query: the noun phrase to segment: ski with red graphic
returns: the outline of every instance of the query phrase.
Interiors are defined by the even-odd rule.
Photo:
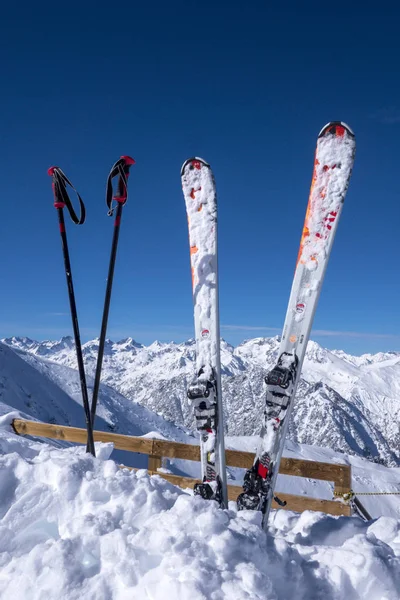
[[[195,486],[194,492],[204,498],[216,500],[222,507],[227,507],[227,495],[223,414],[221,386],[220,345],[218,288],[217,231],[217,206],[215,181],[209,164],[197,157],[186,160],[181,169],[181,179],[188,217],[194,312],[196,351],[196,364],[194,377],[188,388],[187,395],[192,404],[200,439],[202,482]]]
[[[239,510],[246,509],[260,510],[263,515],[263,527],[267,527],[269,514],[273,499],[279,507],[286,504],[275,495],[275,486],[287,431],[307,345],[323,281],[353,166],[355,151],[355,138],[351,129],[343,122],[331,122],[324,127],[318,136],[311,187],[293,282],[276,365],[266,376],[266,402],[260,438],[253,466],[245,474],[243,489],[237,500]]]

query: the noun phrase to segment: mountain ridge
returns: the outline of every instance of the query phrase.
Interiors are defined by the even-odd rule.
[[[339,350],[329,351],[311,340],[308,345],[301,378],[289,430],[289,438],[296,442],[324,446],[369,459],[390,466],[400,466],[400,402],[400,352],[381,352],[375,355],[367,354],[356,357]],[[179,344],[154,342],[146,347],[129,337],[116,342],[107,339],[103,368],[102,382],[126,398],[144,406],[167,420],[185,428],[194,429],[191,406],[185,392],[195,371],[195,343],[193,339]],[[276,362],[279,350],[279,336],[271,338],[256,338],[247,340],[235,347],[222,340],[221,349],[223,398],[227,435],[256,435],[259,431],[264,402],[264,378],[266,373]],[[38,360],[65,366],[77,369],[73,340],[66,336],[58,341],[39,342],[28,338],[13,337],[1,340],[27,360],[33,355]],[[98,339],[83,344],[83,353],[88,376],[93,377],[97,359]]]

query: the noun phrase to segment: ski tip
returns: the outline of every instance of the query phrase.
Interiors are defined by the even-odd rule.
[[[184,171],[188,165],[192,170],[194,168],[199,169],[203,166],[210,168],[210,165],[203,159],[199,157],[194,157],[187,159],[183,164],[181,170],[181,175],[183,175]]]
[[[332,121],[323,127],[318,136],[320,138],[329,135],[334,135],[337,137],[343,137],[346,131],[351,137],[355,137],[354,133],[350,127],[346,123],[339,121]]]
[[[47,174],[51,177],[54,175],[54,171],[58,168],[57,166],[53,166],[51,167],[47,170]]]

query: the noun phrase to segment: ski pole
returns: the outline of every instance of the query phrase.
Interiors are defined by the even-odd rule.
[[[128,195],[128,180],[130,167],[136,162],[130,156],[122,156],[113,166],[107,179],[106,202],[108,209],[108,216],[112,216],[115,210],[114,229],[111,250],[107,281],[99,345],[91,407],[91,421],[93,427],[96,414],[96,410],[100,383],[105,343],[111,296],[118,243],[123,206],[125,205]],[[117,191],[116,195],[113,194],[113,179],[118,176]],[[112,207],[113,200],[117,202],[116,206]]]
[[[74,223],[79,225],[84,223],[86,214],[84,205],[82,199],[74,187],[59,167],[54,166],[48,169],[48,175],[52,177],[52,186],[54,198],[54,206],[57,210],[58,215],[64,261],[70,307],[75,343],[83,404],[87,430],[87,450],[95,457],[95,450],[87,387],[83,359],[75,297],[72,276],[68,245],[65,224],[63,209],[67,207],[71,218]],[[73,207],[66,188],[68,184],[78,197],[80,208],[80,216],[78,217]]]

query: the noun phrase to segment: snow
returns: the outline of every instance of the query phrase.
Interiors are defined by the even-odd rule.
[[[343,203],[353,166],[355,150],[355,139],[345,128],[342,136],[326,134],[318,138],[313,178],[308,209],[304,227],[301,248],[301,260],[309,270],[317,270],[320,254],[328,253],[331,243],[326,242],[333,232]]]
[[[133,472],[120,468],[109,459],[110,445],[96,444],[98,459],[85,454],[83,448],[57,449],[51,446],[21,438],[9,431],[9,417],[0,421],[0,440],[3,453],[0,459],[0,597],[4,600],[42,600],[46,598],[102,600],[164,600],[168,598],[180,600],[289,600],[339,600],[346,598],[377,600],[400,600],[400,520],[387,515],[367,524],[355,517],[335,517],[307,511],[300,515],[287,511],[273,512],[268,536],[262,529],[258,512],[237,512],[233,502],[227,510],[220,510],[216,504],[188,494],[156,476],[149,477],[146,471]]]
[[[134,472],[116,466],[130,456],[136,467],[146,463],[138,454],[126,453],[122,460],[109,444],[96,444],[97,459],[85,454],[83,447],[60,447],[63,443],[55,440],[47,444],[15,435],[9,427],[13,418],[33,416],[46,421],[54,415],[58,422],[84,426],[79,396],[79,378],[73,366],[73,346],[67,353],[68,343],[46,342],[47,352],[43,355],[37,342],[28,341],[32,352],[27,352],[25,343],[16,337],[9,348],[0,344],[0,410],[0,508],[0,599],[40,600],[58,598],[65,600],[123,600],[127,599],[230,600],[344,600],[400,600],[400,495],[358,496],[375,520],[366,524],[356,517],[332,517],[321,513],[280,511],[272,513],[268,535],[262,530],[258,513],[237,511],[234,503],[225,511],[142,470]],[[328,384],[348,395],[354,409],[367,405],[374,419],[382,404],[394,416],[398,389],[400,355],[350,357],[324,350],[318,344],[310,343],[304,370],[298,413],[292,424],[315,443],[324,427],[326,444],[342,450],[342,437],[330,439],[331,423],[338,422],[339,408],[345,401]],[[139,387],[145,380],[150,394],[160,393],[179,414],[174,397],[182,396],[187,373],[194,371],[194,343],[153,345],[152,350],[130,341],[109,344],[107,384],[101,387],[102,412],[97,424],[126,433],[197,443],[192,435],[117,392],[118,382],[129,380]],[[234,348],[222,343],[226,377],[233,380],[238,402],[230,404],[235,418],[249,418],[254,407],[244,402],[241,394],[248,394],[245,382],[250,381],[253,391],[260,380],[260,399],[264,394],[261,365],[274,365],[280,340],[259,338]],[[353,489],[357,492],[400,492],[400,468],[391,468],[333,450],[287,440],[284,456],[352,465]],[[279,475],[277,491],[332,499],[333,483]],[[200,463],[178,460],[166,462],[163,471],[199,476]],[[227,436],[227,447],[254,452],[258,436]],[[231,482],[240,486],[244,470],[228,468]],[[95,356],[94,343],[86,345],[86,359]],[[340,436],[347,436],[345,424],[340,423]],[[332,402],[318,404],[331,394]],[[184,368],[178,364],[183,358],[188,362]],[[361,427],[361,413],[354,413]],[[139,371],[139,379],[133,378],[132,371]]]
[[[182,170],[182,185],[188,218],[190,250],[197,344],[196,349],[196,358],[197,372],[203,368],[205,377],[208,381],[213,378],[212,368],[217,366],[219,362],[219,352],[217,347],[219,340],[217,270],[217,210],[215,185],[212,172],[208,164],[201,159],[195,159],[186,163]]]

